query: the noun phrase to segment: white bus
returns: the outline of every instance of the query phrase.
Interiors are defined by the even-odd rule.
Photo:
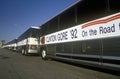
[[[40,42],[39,52],[40,52],[43,59],[53,58],[75,63],[80,64],[86,65],[100,67],[115,70],[120,71],[120,0],[80,0],[74,4],[57,15],[40,26],[40,35],[39,33],[40,38]]]
[[[13,39],[13,40],[9,42],[4,45],[4,48],[6,48],[13,51],[16,51],[17,45],[17,39]]]
[[[17,40],[18,40],[17,43],[17,51],[22,53],[23,55],[34,54],[38,54],[38,50],[37,52],[38,48],[38,40],[39,28],[37,27],[32,27],[30,28],[21,35],[19,36]]]

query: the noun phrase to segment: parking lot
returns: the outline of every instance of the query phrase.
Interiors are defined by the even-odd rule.
[[[31,56],[33,55],[28,56],[24,56],[19,53],[13,52],[9,50],[4,49],[0,49],[0,79],[120,79],[120,76],[113,74],[105,72],[99,71],[96,70],[98,69],[92,69],[84,67],[74,65],[66,63],[60,62],[61,61],[52,60],[46,61],[42,60],[40,56]]]

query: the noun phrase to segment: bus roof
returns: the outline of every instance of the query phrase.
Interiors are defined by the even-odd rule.
[[[34,37],[36,37],[36,36],[39,31],[39,27],[31,27],[28,29],[18,37],[18,41],[22,40],[26,38],[30,37],[30,35]]]
[[[39,25],[39,27],[43,25],[48,22],[62,13],[75,5],[81,1],[83,0],[79,0],[77,1],[71,5],[64,9],[54,16],[49,19],[43,23],[44,24]]]
[[[31,27],[31,28],[38,29],[40,29],[40,27],[32,26]]]

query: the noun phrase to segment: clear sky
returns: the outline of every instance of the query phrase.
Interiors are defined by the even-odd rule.
[[[24,32],[31,26],[38,26],[42,24],[66,8],[77,1],[78,0],[0,0],[0,40],[5,40],[7,42],[12,40],[16,38]]]

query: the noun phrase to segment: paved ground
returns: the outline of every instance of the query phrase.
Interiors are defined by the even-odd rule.
[[[54,61],[46,61],[42,60],[39,56],[24,56],[19,53],[14,52],[4,49],[0,49],[0,79],[120,79],[120,76],[114,75],[109,73],[97,71],[95,70],[86,68],[73,65],[72,65],[65,63],[56,61],[52,60]]]

